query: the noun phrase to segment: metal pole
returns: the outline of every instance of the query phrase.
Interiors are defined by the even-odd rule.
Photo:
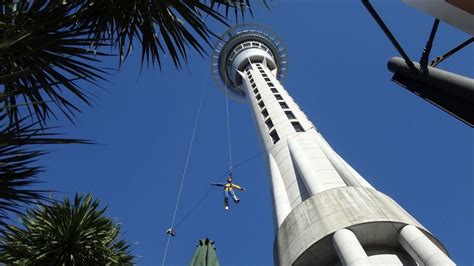
[[[457,52],[462,49],[469,44],[474,41],[474,37],[472,37],[462,43],[445,54],[441,56],[439,56],[434,60],[431,62],[431,66],[434,67],[435,67],[440,63],[451,56]]]
[[[386,35],[403,58],[411,70],[418,72],[413,63],[403,49],[396,39],[390,31],[376,11],[370,3],[369,0],[361,0],[364,5],[372,16],[376,21]]]
[[[420,59],[421,72],[424,73],[426,73],[428,69],[428,63],[429,55],[431,51],[433,43],[434,38],[436,34],[439,23],[440,22],[439,19],[435,19],[429,38],[423,51],[422,55]]]

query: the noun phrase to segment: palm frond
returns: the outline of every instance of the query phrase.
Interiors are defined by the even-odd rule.
[[[78,82],[84,80],[93,85],[104,79],[105,70],[97,66],[103,53],[97,52],[104,45],[111,46],[117,49],[120,63],[127,57],[137,43],[141,46],[141,64],[161,65],[163,56],[167,55],[179,69],[187,61],[189,48],[204,56],[215,35],[208,25],[207,18],[227,26],[229,10],[235,10],[235,17],[244,16],[248,11],[252,14],[249,0],[195,0],[191,1],[171,0],[14,0],[0,2],[0,71],[0,92],[6,95],[12,92],[21,92],[21,96],[11,96],[4,100],[7,105],[36,102],[42,104],[28,105],[28,112],[42,122],[56,115],[51,106],[57,106],[65,116],[74,122],[75,114],[81,111],[75,98],[87,105],[91,105],[91,99]],[[10,120],[17,123],[22,117],[18,108],[10,108]],[[221,12],[220,7],[225,7],[225,12]],[[267,1],[261,0],[265,5]]]
[[[62,138],[57,134],[47,132],[48,128],[39,129],[38,123],[27,123],[26,118],[19,121],[18,125],[14,125],[8,122],[7,115],[0,115],[0,224],[3,224],[9,212],[19,213],[23,205],[46,199],[43,195],[45,191],[33,189],[31,186],[38,182],[37,175],[44,169],[36,164],[37,160],[47,152],[36,147],[40,145],[53,144],[88,143],[87,141],[76,139],[66,139]]]
[[[20,219],[21,227],[9,225],[0,240],[0,262],[8,264],[39,265],[132,265],[134,258],[129,251],[129,244],[119,239],[120,229],[120,224],[115,223],[105,215],[106,208],[99,208],[99,201],[90,194],[85,196],[76,194],[72,202],[68,197],[61,202],[55,202],[50,205],[41,205],[27,211]]]
[[[177,67],[182,67],[182,60],[187,61],[187,48],[191,47],[199,53],[204,54],[205,50],[200,41],[208,44],[213,34],[204,21],[204,16],[209,16],[221,23],[226,24],[225,17],[206,4],[199,1],[186,1],[172,0],[168,1],[146,0],[119,0],[115,1],[105,0],[85,0],[77,12],[78,20],[83,26],[91,27],[97,39],[106,40],[118,49],[121,62],[126,58],[137,40],[141,45],[141,53],[142,63],[161,65],[162,56],[167,53]]]
[[[225,17],[228,18],[230,14],[229,15],[230,11],[233,11],[236,19],[237,20],[238,20],[240,16],[243,20],[245,16],[246,11],[247,13],[248,11],[253,18],[253,13],[252,9],[251,2],[250,0],[211,0],[211,7],[215,7],[218,9],[222,6],[224,7],[225,11]],[[270,8],[268,4],[267,0],[261,0],[262,4],[269,10]]]
[[[4,87],[1,93],[6,95],[13,92],[14,96],[7,97],[3,100],[5,104],[14,106],[20,103],[42,102],[39,104],[28,106],[29,112],[37,117],[39,121],[45,121],[51,114],[51,103],[54,103],[71,121],[79,108],[62,91],[64,89],[89,106],[92,102],[84,89],[80,87],[76,81],[81,80],[94,84],[103,79],[105,71],[93,64],[99,62],[97,56],[106,54],[98,53],[94,49],[103,45],[101,41],[93,37],[90,28],[77,25],[77,18],[74,13],[75,4],[62,4],[62,1],[28,1],[22,0],[15,4],[15,8],[0,14],[0,88]],[[10,120],[16,123],[21,119],[19,108],[9,108]],[[4,10],[9,5],[2,4]]]
[[[183,62],[187,62],[188,54],[187,49],[191,48],[202,55],[206,54],[206,48],[203,44],[211,45],[211,38],[215,35],[206,22],[207,17],[219,23],[226,25],[230,10],[234,10],[237,18],[241,14],[242,18],[247,11],[251,11],[250,0],[228,0],[192,1],[170,0],[166,1],[154,0],[119,0],[115,1],[105,0],[86,0],[77,13],[81,24],[92,27],[96,39],[109,40],[110,44],[118,48],[121,63],[132,49],[134,41],[138,40],[141,45],[141,53],[142,63],[161,65],[161,57],[165,54],[169,55],[176,67],[181,68]],[[223,5],[226,11],[222,15],[220,9]],[[265,5],[267,1],[261,0]]]

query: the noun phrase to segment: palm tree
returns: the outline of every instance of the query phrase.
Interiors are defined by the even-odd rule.
[[[8,225],[0,241],[0,262],[8,264],[33,265],[124,265],[131,265],[135,259],[129,250],[129,245],[123,240],[119,240],[120,224],[114,222],[105,215],[106,208],[99,208],[99,202],[91,194],[85,195],[76,195],[72,203],[67,197],[61,202],[55,202],[49,205],[40,205],[35,208],[27,210],[20,220],[21,226]]]
[[[4,225],[9,212],[20,213],[22,206],[26,203],[33,203],[39,200],[45,200],[43,195],[44,191],[32,189],[30,186],[38,182],[37,175],[44,169],[35,163],[40,157],[46,153],[43,145],[79,143],[88,143],[87,141],[78,139],[66,139],[57,134],[51,133],[48,128],[38,128],[38,123],[27,122],[27,118],[19,121],[18,126],[8,123],[5,112],[1,112],[0,115],[0,225]]]
[[[45,144],[84,143],[84,140],[65,139],[50,133],[44,123],[51,117],[56,117],[55,106],[72,121],[79,110],[77,99],[90,106],[90,93],[83,88],[84,84],[96,84],[105,79],[106,69],[100,66],[100,58],[110,55],[99,51],[101,47],[108,47],[110,51],[117,51],[120,64],[126,59],[133,45],[140,45],[142,64],[161,64],[163,53],[168,53],[177,67],[187,60],[187,51],[190,47],[201,54],[205,53],[205,44],[210,44],[213,34],[203,19],[209,17],[225,25],[231,10],[235,11],[235,16],[243,15],[250,5],[250,0],[212,0],[208,1],[152,0],[7,0],[0,2],[0,223],[4,222],[8,211],[18,212],[23,203],[29,203],[42,199],[42,191],[30,189],[31,185],[37,182],[37,175],[43,168],[33,165],[45,152],[34,147]]]
[[[52,133],[45,123],[57,116],[58,111],[74,122],[75,116],[80,110],[78,103],[91,105],[91,91],[83,89],[85,85],[97,85],[107,77],[108,69],[100,64],[103,56],[118,55],[119,67],[135,46],[139,47],[142,65],[161,67],[163,55],[167,54],[178,69],[187,61],[189,48],[204,56],[215,35],[207,25],[205,18],[226,25],[230,13],[234,12],[237,19],[250,10],[250,0],[68,0],[0,0],[0,224],[7,227],[2,244],[2,259],[9,263],[31,264],[37,260],[41,262],[74,260],[77,264],[84,260],[91,247],[102,253],[96,254],[103,263],[130,262],[132,258],[127,251],[128,246],[121,241],[115,242],[120,228],[101,216],[105,210],[97,210],[97,201],[91,202],[91,197],[76,196],[73,209],[92,209],[96,216],[87,215],[97,228],[82,224],[70,224],[71,228],[93,231],[105,230],[100,234],[94,235],[91,239],[104,246],[88,246],[82,249],[73,245],[66,251],[56,242],[42,242],[27,233],[32,232],[45,233],[49,230],[66,226],[57,218],[68,212],[69,201],[46,206],[39,206],[22,216],[23,228],[4,224],[9,212],[21,213],[22,204],[44,200],[44,191],[34,190],[30,186],[37,182],[37,175],[43,169],[35,163],[44,153],[42,144],[88,143],[82,140],[67,139]],[[55,236],[72,236],[58,229]],[[78,252],[67,258],[65,254],[70,251]],[[49,224],[40,224],[36,222],[52,222]]]
[[[0,85],[3,89],[5,104],[15,106],[19,103],[28,103],[27,108],[40,122],[44,122],[56,114],[50,109],[55,106],[72,121],[79,108],[72,99],[78,99],[87,105],[91,104],[90,93],[82,88],[79,80],[94,84],[105,78],[106,69],[97,65],[105,54],[99,52],[104,45],[111,49],[106,49],[119,56],[119,65],[125,60],[134,46],[139,46],[142,64],[161,66],[163,55],[167,54],[179,69],[187,60],[189,47],[202,55],[206,54],[206,47],[212,43],[212,39],[215,35],[205,21],[206,17],[225,25],[231,9],[236,17],[243,16],[250,6],[250,0],[124,0],[8,0],[0,2]],[[21,118],[21,113],[18,107],[9,108],[10,119],[16,124]]]

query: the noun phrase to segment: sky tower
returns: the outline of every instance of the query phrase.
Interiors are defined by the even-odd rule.
[[[425,228],[393,200],[373,187],[331,148],[315,126],[306,116],[280,83],[286,74],[288,58],[286,49],[277,35],[261,25],[245,24],[232,28],[222,35],[215,46],[211,64],[212,75],[228,97],[249,103],[266,155],[273,202],[274,224],[276,232],[274,244],[274,260],[276,265],[378,265],[382,264],[397,265],[454,265],[442,244]]]

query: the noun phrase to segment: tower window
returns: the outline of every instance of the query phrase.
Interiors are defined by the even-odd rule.
[[[252,88],[256,88],[256,87],[255,83],[253,83],[251,84]]]
[[[290,111],[285,111],[285,113],[289,120],[290,119],[296,119],[296,118],[292,112]]]
[[[303,132],[305,131],[301,125],[300,123],[295,121],[296,122],[291,122],[291,123],[296,131],[297,132]]]
[[[275,94],[275,98],[278,100],[283,100],[283,97],[279,94]]]
[[[256,88],[252,91],[256,94],[259,92],[257,88]]]
[[[270,115],[269,114],[268,111],[266,110],[268,109],[263,109],[261,112],[265,119],[266,118]]]
[[[289,106],[284,102],[279,102],[280,106],[284,109],[289,109]]]
[[[263,101],[260,101],[258,104],[260,108],[264,108],[265,106]]]
[[[278,93],[277,89],[275,88],[271,88],[271,91],[274,93]]]
[[[253,83],[254,81],[254,79],[252,78],[250,78],[250,82]]]
[[[274,144],[276,144],[280,139],[275,129],[271,131],[270,134],[269,134],[272,139]]]
[[[270,82],[267,82],[268,86],[274,87],[274,84]]]
[[[267,77],[263,79],[266,81],[269,82],[272,81]]]
[[[261,98],[262,98],[260,94],[257,94],[256,97],[257,101],[261,100]]]
[[[269,117],[265,122],[265,123],[269,130],[274,126],[272,121]]]

